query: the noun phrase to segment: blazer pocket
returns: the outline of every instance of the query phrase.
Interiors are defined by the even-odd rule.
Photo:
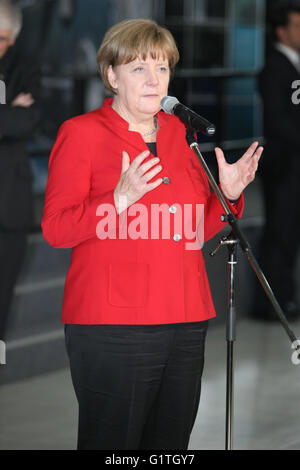
[[[109,269],[108,276],[108,300],[111,305],[118,307],[142,307],[146,305],[148,296],[149,274],[149,265],[145,263],[126,262],[110,263],[107,269]]]

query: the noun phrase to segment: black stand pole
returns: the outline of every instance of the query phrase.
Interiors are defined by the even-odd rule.
[[[228,236],[223,236],[216,248],[209,254],[213,257],[222,245],[226,245],[228,249],[228,305],[226,329],[227,353],[226,393],[226,425],[225,450],[233,450],[233,428],[234,406],[234,343],[236,339],[236,325],[235,286],[237,266],[236,245],[238,243],[231,232]]]
[[[298,357],[300,357],[300,342],[292,331],[286,318],[276,298],[259,265],[253,254],[250,246],[239,227],[237,219],[232,212],[209,169],[200,151],[199,146],[194,136],[195,132],[193,129],[187,129],[186,134],[187,143],[197,156],[208,178],[210,186],[215,192],[223,208],[225,213],[222,217],[222,220],[228,222],[232,230],[230,237],[234,238],[236,243],[239,243],[255,273],[274,309],[282,325],[290,339],[294,349],[298,351]],[[232,429],[233,407],[233,346],[235,339],[235,316],[234,293],[234,281],[235,271],[234,267],[236,262],[234,251],[230,256],[232,256],[230,276],[230,285],[228,318],[227,327],[227,388],[226,411],[226,449],[232,449]]]

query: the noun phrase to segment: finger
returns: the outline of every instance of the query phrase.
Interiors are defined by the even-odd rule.
[[[147,183],[147,192],[148,192],[158,187],[163,181],[163,179],[162,178],[158,178],[158,179],[151,183]]]
[[[156,157],[157,158],[153,158],[147,162],[139,166],[139,170],[141,175],[145,174],[149,169],[158,163],[160,159]]]
[[[145,150],[135,158],[131,164],[131,169],[135,171],[140,165],[145,158],[149,156],[150,152],[149,150]]]
[[[258,161],[259,160],[263,152],[264,148],[262,147],[263,146],[259,147],[256,153],[258,157]]]
[[[17,100],[21,100],[22,101],[27,98],[27,95],[24,93],[19,93],[21,94],[17,95],[15,99]]]
[[[19,104],[22,106],[25,107],[30,107],[33,103],[31,101],[27,101],[27,100]]]
[[[17,94],[17,98],[25,98],[32,99],[32,97],[31,93],[29,93],[21,92],[18,96]]]
[[[223,152],[221,148],[216,147],[215,149],[215,153],[217,161],[219,168],[223,166],[227,163]]]
[[[130,165],[130,158],[127,152],[125,151],[123,151],[122,154],[122,167],[121,174],[122,174],[126,171],[127,171]]]
[[[161,165],[157,165],[155,168],[148,172],[144,174],[143,179],[148,182],[149,181],[155,176],[162,170],[162,166]]]
[[[249,169],[252,173],[253,170],[255,173],[258,167],[258,160],[256,157],[255,160],[253,160],[251,165]]]
[[[13,105],[27,108],[31,106],[31,103],[21,101],[19,103],[19,101],[17,102]]]
[[[16,101],[21,104],[29,104],[33,102],[32,98],[29,97],[25,95],[21,97],[18,97],[16,100]]]
[[[248,178],[248,184],[254,180],[255,178],[255,174],[256,172],[254,171],[252,172],[250,172]]]
[[[258,168],[259,158],[260,160],[261,154],[263,149],[262,149],[254,155],[248,168],[249,173],[248,176],[251,180],[252,181],[255,177],[256,172]]]
[[[258,163],[263,151],[263,147],[259,147],[252,157],[251,156],[250,165],[251,170],[255,169],[254,170],[256,171],[258,167]]]
[[[243,155],[244,156],[240,157],[246,160],[250,159],[255,154],[257,150],[258,142],[253,142]]]

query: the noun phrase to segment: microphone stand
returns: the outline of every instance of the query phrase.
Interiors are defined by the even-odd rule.
[[[222,245],[227,245],[228,251],[228,300],[227,323],[226,331],[227,351],[227,362],[226,385],[226,425],[225,448],[227,450],[233,450],[233,421],[234,407],[233,403],[234,385],[234,342],[236,339],[236,318],[235,295],[235,286],[237,266],[236,247],[238,242],[232,232],[227,236],[223,236],[216,247],[210,254],[213,257]]]
[[[227,343],[227,370],[226,393],[226,431],[225,450],[233,450],[233,380],[234,374],[233,359],[233,347],[236,336],[236,320],[235,297],[236,253],[236,246],[238,243],[246,255],[250,264],[270,301],[281,323],[292,343],[292,347],[298,352],[298,359],[300,356],[300,343],[290,327],[286,317],[279,304],[269,284],[253,254],[250,246],[243,234],[238,224],[236,217],[231,211],[228,204],[225,199],[207,165],[200,151],[198,143],[195,137],[196,130],[189,127],[186,128],[186,139],[189,146],[196,154],[208,178],[209,183],[211,187],[215,192],[224,210],[225,214],[222,215],[221,220],[228,223],[231,227],[231,232],[228,237],[223,237],[217,247],[211,254],[212,257],[222,244],[227,244],[229,253],[229,296],[227,322],[227,331],[226,335]]]

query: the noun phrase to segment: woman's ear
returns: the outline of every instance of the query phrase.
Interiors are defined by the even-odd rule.
[[[110,84],[112,88],[117,90],[117,80],[115,72],[113,69],[114,68],[110,65],[107,72],[107,76],[109,83]]]

